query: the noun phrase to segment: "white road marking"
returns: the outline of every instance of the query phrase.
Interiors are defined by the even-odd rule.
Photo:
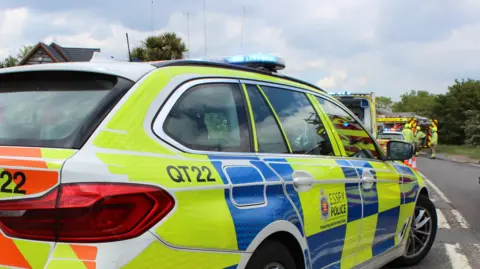
[[[467,229],[469,228],[469,224],[468,223],[458,210],[454,209],[451,210],[457,222],[459,223],[462,228]]]
[[[450,261],[453,269],[471,269],[471,267],[466,256],[460,252],[460,246],[457,242],[456,244],[445,244],[446,253],[449,258]]]
[[[443,229],[451,229],[451,228],[448,222],[443,214],[440,209],[436,209],[437,215],[438,228]]]
[[[430,187],[438,194],[443,201],[447,203],[451,203],[450,201],[440,189],[436,186],[428,179],[422,174],[421,174],[422,176]]]

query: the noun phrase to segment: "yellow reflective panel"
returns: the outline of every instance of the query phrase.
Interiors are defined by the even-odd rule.
[[[225,198],[225,189],[199,190],[183,191],[177,191],[174,195],[176,199],[176,211],[169,217],[156,229],[156,233],[164,240],[168,243],[177,246],[201,248],[238,250],[237,239],[234,224],[227,204]]]
[[[375,235],[378,218],[378,215],[373,215],[362,219],[362,225],[359,243],[356,256],[356,260],[357,264],[364,262],[372,258],[372,248],[373,242]]]
[[[57,244],[56,245],[54,251],[52,255],[53,258],[60,258],[73,259],[77,259],[77,257],[75,253],[69,244],[59,243]]]
[[[382,181],[377,183],[377,188],[379,208],[379,213],[396,207],[400,206],[401,202],[401,188],[400,175],[390,162],[374,162],[370,162],[370,164],[375,170],[377,180]]]
[[[15,244],[26,260],[32,269],[40,268],[44,268],[47,262],[50,253],[51,247],[50,243],[45,243],[33,241],[21,240],[14,240]]]
[[[305,171],[312,175],[315,180],[325,182],[317,184],[314,184],[311,190],[303,192],[298,192],[304,215],[304,228],[306,236],[309,236],[347,223],[348,209],[345,189],[344,178],[344,174],[341,168],[334,159],[320,158],[288,158],[287,160],[292,167],[294,171]],[[328,205],[322,203],[320,197],[326,197]],[[322,217],[322,211],[329,211],[324,213],[326,217]]]
[[[238,264],[241,258],[241,254],[235,253],[202,252],[196,251],[191,251],[175,249],[167,247],[158,241],[154,241],[139,255],[122,268],[129,269],[143,269],[158,268],[159,266],[163,269],[177,269],[184,268],[207,269],[221,269]]]
[[[48,168],[51,169],[60,170],[65,160],[69,158],[74,154],[78,151],[77,150],[65,149],[42,148],[41,151],[42,158],[47,159],[45,162],[46,162]]]
[[[396,234],[401,234],[405,221],[409,218],[413,218],[415,203],[408,203],[410,204],[405,204],[400,206],[399,220],[403,220],[397,223]],[[405,230],[405,235],[409,235],[408,234],[410,228],[410,224],[409,226],[408,224],[406,232]],[[395,236],[395,242],[396,246],[399,243],[398,236]],[[404,235],[405,239],[408,237]]]
[[[170,78],[161,68],[149,76],[135,91],[115,114],[113,118],[107,123],[107,128],[114,131],[107,131],[105,130],[98,134],[93,143],[97,147],[143,152],[150,152],[164,154],[172,154],[169,150],[162,146],[157,139],[151,137],[145,132],[143,124],[146,115],[150,105],[160,92],[170,81]]]
[[[355,255],[359,238],[360,238],[361,230],[362,219],[358,219],[347,224],[345,239],[344,245],[342,253],[341,268],[352,268],[355,264]]]

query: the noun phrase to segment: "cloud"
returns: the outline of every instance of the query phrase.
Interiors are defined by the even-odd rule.
[[[25,8],[17,8],[15,9],[0,10],[0,58],[5,58],[10,54],[14,54],[18,51],[19,41],[22,37],[22,32],[25,26],[28,16],[28,10]]]
[[[480,35],[480,19],[477,15],[480,11],[480,4],[473,0],[460,0],[455,2],[440,0],[434,3],[413,1],[351,0],[328,1],[324,0],[305,0],[301,1],[273,0],[258,1],[246,0],[228,3],[220,0],[207,0],[207,57],[213,57],[243,53],[268,52],[278,54],[286,60],[287,66],[285,72],[332,90],[373,91],[378,95],[396,97],[412,88],[444,93],[454,79],[466,77],[477,78],[480,65]],[[127,59],[125,32],[129,33],[131,47],[136,46],[152,32],[151,1],[106,0],[102,1],[87,0],[80,2],[53,0],[47,2],[2,0],[0,4],[0,58],[17,54],[21,45],[55,41],[64,46],[89,47],[99,47],[106,54],[119,59]],[[203,57],[205,52],[203,1],[179,0],[167,4],[154,0],[154,33],[173,31],[189,42],[190,57]],[[188,30],[186,11],[190,16],[190,36]],[[242,20],[242,8],[246,7],[245,20]]]

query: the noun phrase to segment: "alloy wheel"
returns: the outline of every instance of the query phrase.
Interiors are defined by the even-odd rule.
[[[406,252],[405,256],[409,258],[413,258],[420,254],[424,250],[427,245],[427,243],[430,239],[432,232],[432,219],[430,214],[427,209],[420,206],[416,206],[415,211],[414,218],[407,241]]]

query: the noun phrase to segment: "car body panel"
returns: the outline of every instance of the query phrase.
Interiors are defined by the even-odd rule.
[[[175,207],[166,217],[144,234],[136,238],[114,242],[85,244],[51,243],[2,237],[4,242],[14,243],[27,263],[12,264],[11,259],[0,258],[0,265],[24,268],[151,268],[160,265],[164,268],[244,268],[251,255],[266,238],[278,232],[286,232],[296,239],[303,252],[306,268],[329,266],[349,268],[395,253],[404,247],[405,222],[410,219],[419,190],[425,186],[419,174],[403,164],[347,158],[343,156],[312,156],[285,154],[193,152],[180,150],[164,140],[156,127],[157,120],[171,94],[180,86],[191,80],[219,78],[251,80],[297,87],[314,95],[331,99],[325,93],[305,85],[276,77],[243,71],[206,67],[163,67],[153,71],[148,70],[113,109],[79,151],[42,149],[41,158],[47,159],[46,166],[61,174],[61,183],[99,182],[131,182],[160,186],[175,198]],[[296,171],[304,171],[314,175],[315,183],[311,190],[299,193],[293,185],[292,173]],[[375,192],[362,190],[361,178],[366,173],[375,174]],[[383,223],[393,223],[392,218],[397,220],[387,233],[380,233]],[[335,148],[341,140],[336,131],[331,133]],[[377,208],[368,220],[363,215],[371,208]],[[388,245],[378,245],[380,237],[388,239]],[[45,254],[32,253],[37,248]],[[319,114],[323,120],[329,117]],[[334,124],[327,122],[329,128]]]

